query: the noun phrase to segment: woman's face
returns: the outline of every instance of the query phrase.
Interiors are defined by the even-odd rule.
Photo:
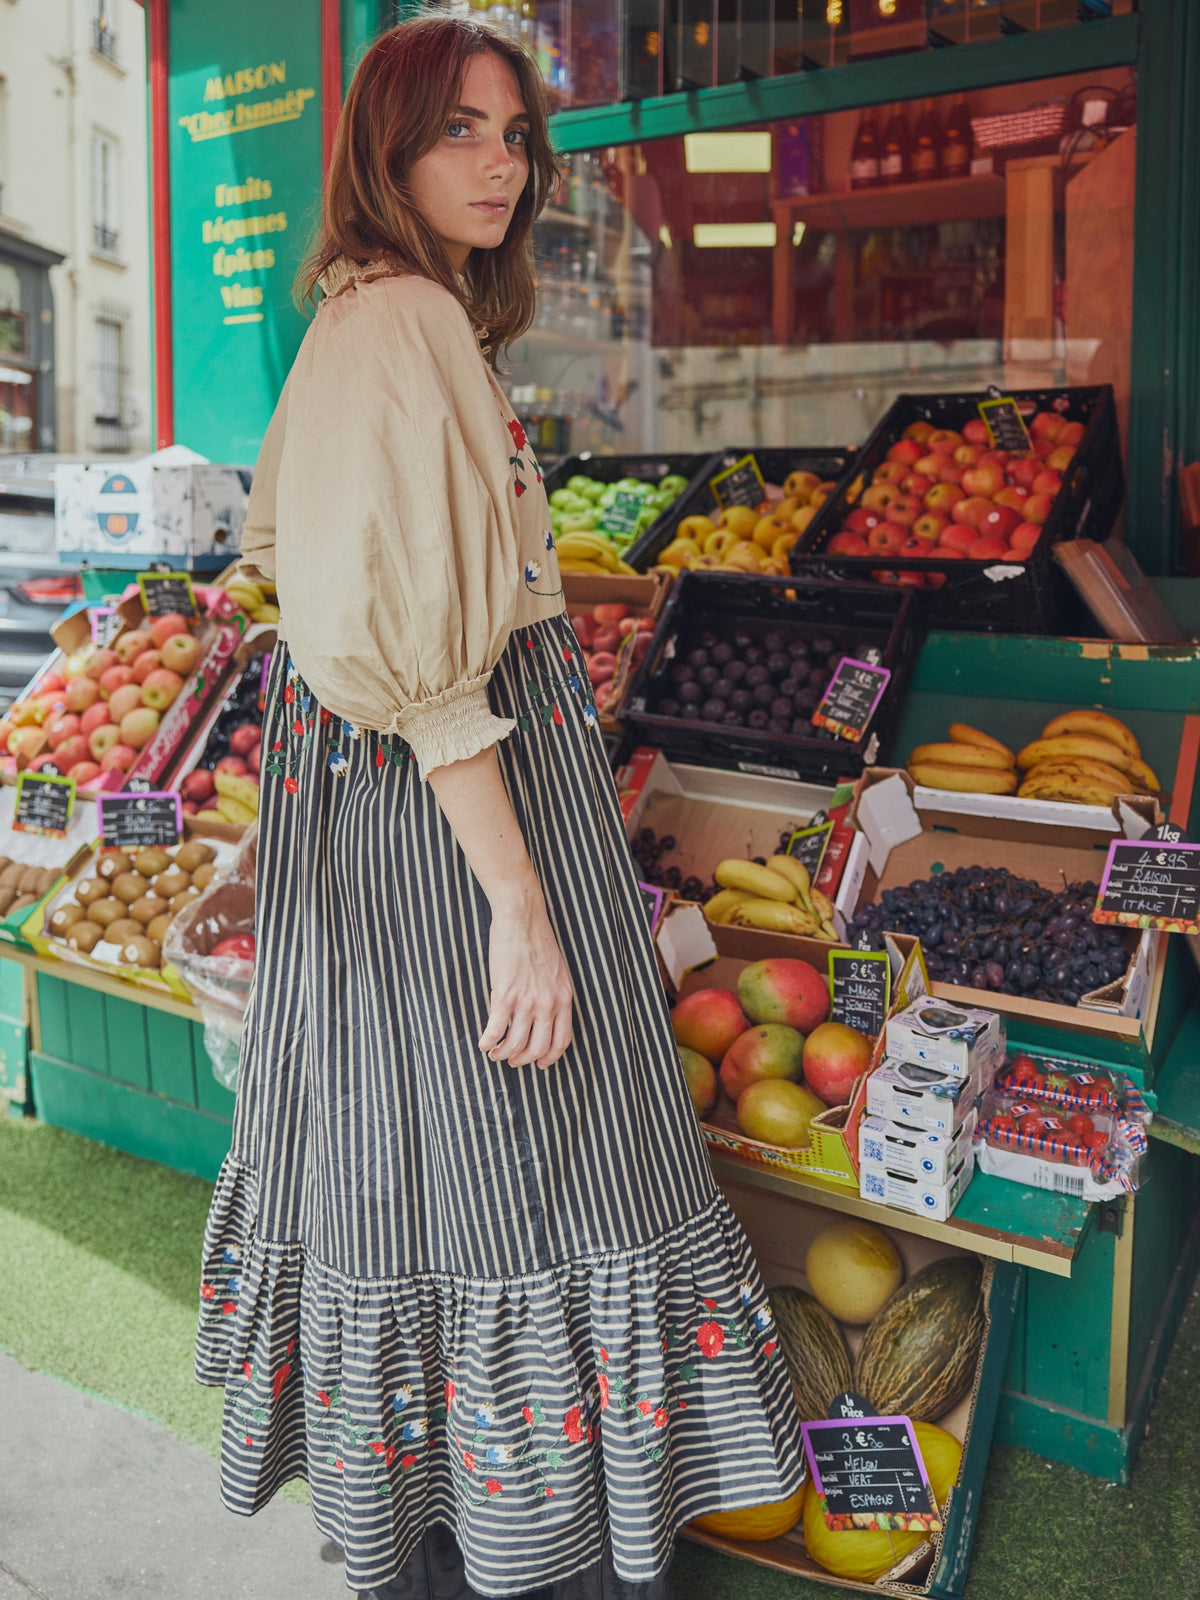
[[[410,187],[416,207],[442,241],[456,271],[463,271],[471,249],[495,249],[503,240],[529,173],[526,145],[530,123],[512,67],[501,57],[488,49],[470,58],[464,74],[459,106],[434,148],[414,163],[410,171]]]

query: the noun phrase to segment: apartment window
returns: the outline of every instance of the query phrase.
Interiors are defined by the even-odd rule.
[[[126,394],[126,373],[124,355],[125,329],[122,319],[104,315],[95,320],[95,399],[94,422],[97,448],[105,450],[123,450],[129,448],[129,422]]]
[[[0,77],[0,213],[4,213],[9,177],[9,153],[7,88],[6,81]]]
[[[116,37],[111,20],[111,0],[91,0],[91,20],[93,48],[100,54],[110,60],[116,60]]]
[[[93,236],[94,249],[104,254],[116,256],[119,240],[117,210],[118,147],[116,141],[107,135],[96,132],[92,139]]]

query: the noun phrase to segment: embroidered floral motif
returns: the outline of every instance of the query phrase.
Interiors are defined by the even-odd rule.
[[[529,732],[535,715],[543,725],[563,726],[564,718],[556,697],[565,689],[582,701],[583,715],[589,727],[596,723],[596,711],[589,677],[577,652],[579,646],[563,645],[561,650],[565,670],[560,677],[550,669],[550,653],[537,638],[530,636],[524,641],[534,668],[547,674],[542,678],[526,677],[526,689],[532,710],[517,714],[517,727],[522,732]]]
[[[549,590],[538,589],[534,587],[542,575],[542,565],[537,559],[531,559],[524,564],[523,575],[525,584],[532,594],[540,598],[552,598],[563,595],[561,580],[557,588]],[[553,538],[548,535],[547,549],[553,551]]]

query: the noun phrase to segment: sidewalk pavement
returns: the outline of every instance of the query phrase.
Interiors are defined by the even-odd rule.
[[[0,1600],[349,1600],[340,1553],[317,1532],[309,1509],[277,1498],[251,1520],[233,1514],[219,1504],[217,1461],[197,1446],[179,1440],[157,1424],[24,1368],[0,1351]]]

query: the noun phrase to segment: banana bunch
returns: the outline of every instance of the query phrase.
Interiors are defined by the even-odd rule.
[[[257,818],[259,806],[259,785],[253,780],[218,771],[213,775],[218,797],[215,808],[222,820],[235,823],[248,824]]]
[[[278,608],[267,596],[262,588],[238,572],[224,586],[231,599],[245,611],[254,622],[265,623],[278,623],[280,614]]]
[[[990,736],[963,723],[953,723],[948,730],[948,742],[927,744],[916,747],[907,758],[907,770],[921,786],[950,791],[1003,795],[1014,793],[1018,789],[1017,757],[1004,745]]]
[[[564,572],[581,572],[596,575],[637,575],[636,570],[622,559],[614,544],[602,534],[590,531],[574,530],[559,535],[555,541],[560,570]]]
[[[765,865],[735,857],[721,861],[713,874],[719,890],[704,906],[706,918],[713,923],[790,933],[836,942],[838,937],[833,921],[834,906],[825,895],[812,888],[806,867],[793,857],[778,855],[771,857]]]
[[[1111,807],[1113,799],[1120,794],[1157,792],[1161,786],[1152,769],[1141,758],[1140,746],[1130,729],[1118,719],[1100,711],[1082,710],[1063,714],[1045,725],[1041,737],[1020,750],[1016,760],[1026,776],[1017,792],[1021,796]]]

